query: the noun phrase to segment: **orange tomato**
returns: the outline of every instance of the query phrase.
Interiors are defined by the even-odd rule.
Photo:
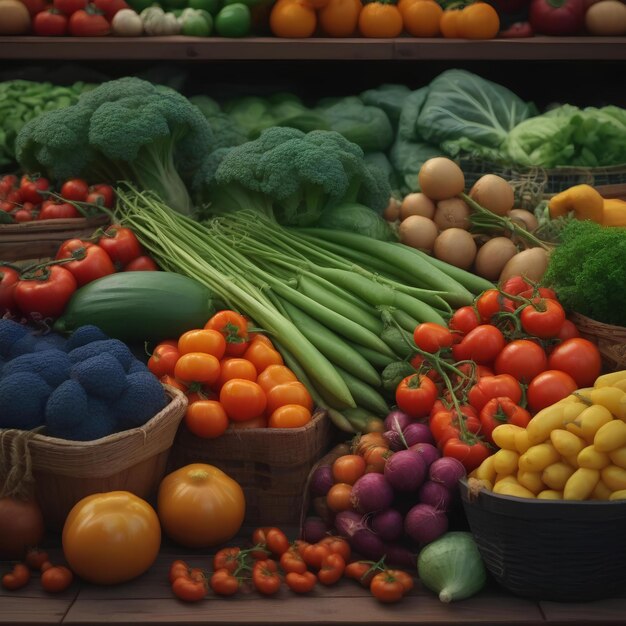
[[[243,490],[238,483],[216,467],[206,464],[197,463],[185,466],[167,475],[158,487],[157,510],[164,532],[173,540],[183,546],[194,548],[206,548],[226,542],[238,532],[243,522],[245,511],[245,500]]]
[[[309,409],[300,405],[294,404],[286,404],[274,410],[271,414],[268,421],[268,426],[272,428],[299,428],[304,426],[311,421],[312,417],[311,413]]]
[[[383,473],[386,461],[390,454],[389,448],[384,446],[376,446],[367,450],[364,455],[364,458],[366,462],[366,472],[372,472]]]
[[[264,413],[267,403],[267,399],[265,393],[257,383],[249,380],[241,379],[231,379],[224,384],[221,389],[219,399],[229,418],[234,421],[245,421],[258,417]]]
[[[225,355],[229,356],[240,356],[247,348],[249,344],[248,323],[244,316],[232,310],[221,310],[211,317],[204,326],[204,329],[210,329],[219,331],[224,336],[226,343]]]
[[[336,513],[352,509],[352,505],[350,500],[352,485],[345,483],[335,483],[326,494],[326,502],[330,510]]]
[[[401,13],[409,6],[415,3],[416,2],[421,2],[426,0],[399,0],[396,4]],[[436,0],[427,0],[433,2]]]
[[[229,425],[229,419],[223,407],[218,401],[212,400],[199,400],[188,405],[184,418],[185,424],[191,433],[199,437],[212,439],[220,436],[226,431]]]
[[[370,38],[393,38],[398,36],[402,33],[403,27],[403,22],[402,15],[397,6],[374,1],[368,4],[364,5],[359,15],[358,25],[359,31],[362,36]]]
[[[297,377],[287,366],[275,364],[272,364],[265,368],[262,373],[258,375],[256,382],[261,386],[266,393],[271,389],[277,385],[289,382],[297,382]]]
[[[272,8],[269,21],[271,31],[276,37],[293,38],[307,38],[313,35],[317,26],[317,19],[315,11],[309,3],[305,0],[280,0]]]
[[[219,331],[212,329],[195,329],[186,332],[178,339],[178,350],[181,356],[193,352],[209,354],[214,356],[219,360],[223,358],[226,350],[226,341],[223,335]]]
[[[270,347],[275,349],[273,344],[270,338],[266,335],[259,333],[253,332],[249,334],[250,343],[257,341],[264,343]],[[290,0],[283,0],[288,1]]]
[[[500,21],[497,11],[490,5],[485,2],[480,1],[462,8],[458,23],[459,36],[463,38],[472,39],[491,39],[496,37],[500,28]]]
[[[177,379],[186,383],[198,383],[210,385],[214,384],[218,380],[220,373],[220,361],[214,356],[209,354],[197,352],[191,352],[181,356],[176,363],[175,370],[175,375]]]
[[[220,367],[221,369],[218,381],[219,386],[221,386],[226,382],[234,378],[239,378],[253,381],[257,381],[257,370],[253,363],[245,359],[233,357],[224,359],[220,363]]]
[[[446,9],[441,16],[439,25],[442,36],[446,38],[460,38],[459,25],[459,20],[461,13],[461,9]]]
[[[409,34],[415,37],[436,37],[440,35],[440,20],[444,10],[435,1],[428,1],[418,0],[405,7],[402,13],[404,28]]]
[[[271,345],[262,340],[255,339],[244,353],[243,357],[253,363],[257,370],[258,374],[262,373],[269,365],[283,365],[284,362],[279,352]]]
[[[341,456],[335,460],[332,466],[332,471],[333,477],[336,482],[349,484],[352,485],[365,473],[366,463],[362,456],[355,454],[351,454]]]
[[[285,405],[292,404],[303,406],[311,412],[313,409],[313,402],[310,394],[304,385],[298,381],[280,384],[275,386],[267,392],[267,411],[271,414],[278,408]]]
[[[268,417],[264,414],[250,420],[240,421],[232,421],[230,424],[230,429],[239,430],[243,430],[257,428],[264,428],[268,427]]]
[[[349,37],[354,35],[357,29],[359,16],[362,8],[361,0],[329,0],[325,7],[318,12],[318,16],[320,28],[323,34],[330,37]]]
[[[145,572],[154,562],[159,552],[161,540],[161,529],[156,512],[146,501],[127,491],[113,491],[88,496],[79,501],[71,510],[66,519],[62,534],[62,541],[64,557],[73,572],[89,582],[108,585],[128,581]]]

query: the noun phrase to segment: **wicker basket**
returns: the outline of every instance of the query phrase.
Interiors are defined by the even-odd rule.
[[[149,497],[157,488],[165,473],[168,456],[174,437],[187,405],[186,395],[174,388],[165,387],[171,399],[166,407],[142,426],[113,434],[97,440],[81,442],[60,439],[37,434],[28,439],[27,445],[35,481],[35,494],[43,513],[46,526],[51,532],[60,531],[71,508],[82,498],[95,493],[117,490],[129,491],[143,498]],[[15,430],[0,430],[0,454],[8,455],[17,437],[25,431]]]
[[[626,590],[626,531],[626,502],[572,501],[558,501],[527,499],[498,495],[482,490],[476,496],[471,495],[466,479],[460,483],[463,505],[471,530],[487,568],[501,586],[517,595],[538,600],[565,602],[589,601],[614,596]]]
[[[193,463],[208,463],[219,468],[240,484],[246,497],[246,512],[245,523],[249,525],[298,524],[308,474],[315,463],[324,453],[330,444],[331,436],[331,423],[324,411],[317,411],[310,422],[304,427],[291,429],[260,428],[237,430],[228,430],[218,438],[210,440],[196,437],[183,426],[176,437],[170,457],[171,470]]]
[[[110,218],[106,215],[99,215],[94,217],[84,218],[53,219],[0,225],[0,261],[21,261],[29,259],[54,258],[61,243],[70,238],[81,238],[91,236],[96,229],[110,223]]]
[[[614,371],[626,369],[626,327],[605,324],[575,312],[568,315],[569,319],[576,325],[582,337],[587,339],[596,343],[602,356],[603,366],[606,371]]]

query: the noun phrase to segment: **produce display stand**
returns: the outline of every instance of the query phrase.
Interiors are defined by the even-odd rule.
[[[370,87],[382,82],[419,82],[448,67],[464,67],[469,63],[486,77],[507,67],[515,68],[507,82],[512,86],[519,80],[527,89],[524,98],[545,98],[544,87],[552,87],[551,96],[563,89],[562,100],[572,97],[572,104],[586,105],[601,102],[626,105],[626,90],[622,80],[626,67],[626,38],[567,37],[480,41],[399,38],[375,40],[353,39],[340,40],[322,39],[295,40],[258,37],[239,39],[173,37],[85,38],[0,37],[0,73],[40,63],[49,67],[62,62],[92,63],[118,74],[131,73],[137,65],[169,61],[202,75],[203,83],[211,83],[211,72],[224,81],[233,62],[241,62],[242,74],[230,74],[230,82],[242,89],[248,76],[254,76],[258,84],[271,79],[274,67],[290,66],[290,72],[279,72],[279,77],[294,76],[311,91],[324,84],[314,82],[330,68],[329,82],[345,89],[367,80]],[[54,596],[43,591],[36,579],[21,590],[10,592],[0,588],[0,624],[177,624],[209,623],[214,625],[325,624],[342,625],[393,624],[433,625],[486,624],[626,624],[626,592],[618,597],[587,603],[560,603],[524,600],[502,590],[492,581],[475,597],[446,605],[419,584],[402,602],[392,606],[381,604],[355,582],[345,580],[330,588],[317,587],[310,595],[300,597],[283,588],[274,599],[252,592],[227,599],[213,596],[198,604],[186,604],[174,599],[166,577],[169,566],[175,558],[185,558],[191,566],[209,567],[209,555],[185,550],[165,542],[155,565],[139,579],[118,586],[100,587],[77,581],[66,591]],[[54,563],[63,561],[59,537],[53,537],[46,546]],[[347,63],[351,69],[347,75],[343,71]]]

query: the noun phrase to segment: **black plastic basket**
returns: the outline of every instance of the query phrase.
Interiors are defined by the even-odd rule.
[[[470,493],[466,479],[460,482],[463,505],[471,530],[487,569],[501,586],[519,596],[540,600],[571,602],[591,601],[618,595],[626,590],[626,501],[557,501],[528,499],[499,495],[483,490],[476,495]]]

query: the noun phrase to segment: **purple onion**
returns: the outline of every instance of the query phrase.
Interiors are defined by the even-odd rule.
[[[331,530],[327,523],[322,519],[318,517],[307,517],[304,522],[302,530],[302,539],[310,543],[316,543],[322,540],[327,534]]]
[[[368,559],[379,560],[385,553],[385,545],[381,539],[373,532],[366,527],[355,532],[350,541],[351,547],[357,552]]]
[[[376,511],[389,508],[393,500],[393,489],[389,483],[382,474],[372,472],[361,476],[352,486],[350,499],[355,510],[364,513]]]
[[[372,530],[385,542],[392,542],[401,538],[404,532],[404,519],[401,513],[394,509],[387,509],[376,513],[372,516],[371,523]]]
[[[353,511],[341,511],[336,515],[334,523],[336,530],[340,536],[350,540],[356,532],[362,529],[367,529],[366,523],[362,515]]]
[[[394,430],[400,432],[402,432],[409,424],[413,422],[413,419],[403,411],[397,409],[391,411],[384,420],[385,430]]]
[[[326,496],[328,492],[334,483],[334,480],[331,466],[324,465],[316,468],[311,478],[309,489],[311,494],[313,497],[322,496]]]
[[[432,434],[428,425],[420,422],[413,422],[403,429],[403,435],[406,441],[408,448],[418,443],[425,443],[434,444],[434,440]]]
[[[420,544],[430,543],[446,532],[448,528],[448,518],[444,512],[429,505],[425,504],[418,504],[411,509],[406,516],[404,525],[406,534],[414,541]]]
[[[431,464],[441,456],[438,449],[434,445],[427,443],[419,443],[410,447],[409,449],[421,455],[424,460],[427,467],[430,467]]]
[[[460,479],[466,476],[466,470],[462,463],[453,457],[443,457],[433,462],[429,468],[429,477],[431,481],[443,484],[449,489],[455,489]]]
[[[410,571],[415,568],[417,560],[415,554],[399,543],[385,543],[384,549],[386,557],[385,562],[389,565],[406,569]]]
[[[384,472],[384,477],[394,490],[398,491],[411,492],[417,490],[423,482],[426,476],[427,471],[427,467],[422,457],[417,452],[409,450],[402,450],[392,454],[388,459],[385,465]]]
[[[405,449],[405,443],[401,434],[401,433],[395,430],[389,430],[382,434],[389,446],[392,451],[397,451]]]
[[[454,497],[452,492],[443,484],[428,480],[419,488],[418,496],[420,503],[430,505],[445,512],[450,510]]]

